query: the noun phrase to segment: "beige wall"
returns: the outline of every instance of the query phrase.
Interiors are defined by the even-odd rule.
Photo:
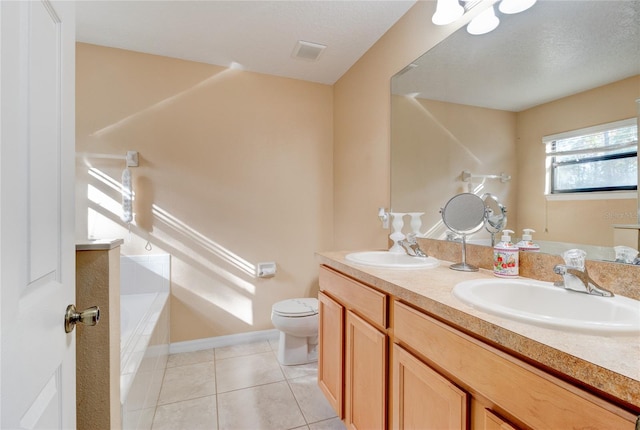
[[[77,159],[77,237],[124,237],[123,255],[167,252],[172,254],[171,313],[172,342],[272,328],[270,317],[271,304],[281,299],[316,295],[317,265],[313,252],[332,248],[332,179],[333,95],[331,86],[240,71],[215,66],[83,44],[77,44],[77,152],[123,154],[128,150],[140,151],[140,166],[131,168],[136,198],[134,203],[135,221],[130,235],[120,220],[118,187],[125,161],[89,157]],[[279,273],[272,279],[256,279],[252,273],[257,262],[276,261]],[[148,239],[153,250],[144,250]]]
[[[640,98],[640,75],[538,106],[518,113],[518,145],[517,149],[518,159],[517,169],[521,179],[518,191],[518,228],[532,228],[536,230],[535,238],[539,240],[548,240],[609,246],[614,245],[612,224],[636,224],[637,199],[601,200],[582,200],[546,201],[544,196],[545,178],[545,146],[541,143],[544,136],[634,117],[637,115],[635,99]]]
[[[447,228],[442,224],[439,210],[453,196],[462,192],[474,192],[479,195],[489,192],[499,197],[509,210],[509,219],[518,217],[515,202],[517,178],[516,165],[516,114],[511,112],[402,96],[392,96],[393,105],[391,162],[393,173],[391,188],[393,210],[399,212],[424,212],[422,233],[429,232],[429,238],[444,238]],[[463,169],[475,174],[499,174],[503,172],[512,176],[511,181],[505,183],[495,180],[474,179],[469,182],[463,182],[461,176]],[[473,238],[490,238],[484,229]],[[510,222],[507,228],[513,228]]]
[[[454,31],[462,26],[482,8],[478,6],[457,23],[444,27],[438,27],[430,23],[435,9],[435,1],[418,1],[334,86],[334,210],[335,248],[344,250],[382,248],[386,247],[389,231],[383,229],[377,215],[378,207],[390,207],[390,78],[396,73]]]

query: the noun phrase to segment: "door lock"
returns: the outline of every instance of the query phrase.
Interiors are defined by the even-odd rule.
[[[100,316],[100,311],[98,306],[94,306],[87,309],[81,312],[77,312],[76,308],[73,304],[69,304],[66,310],[65,317],[65,332],[70,333],[74,328],[77,323],[81,323],[85,325],[91,326],[95,326],[99,322]]]

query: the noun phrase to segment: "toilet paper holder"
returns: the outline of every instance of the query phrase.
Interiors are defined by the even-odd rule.
[[[262,262],[257,264],[256,271],[256,276],[260,278],[267,278],[274,277],[277,271],[277,267],[275,262]]]

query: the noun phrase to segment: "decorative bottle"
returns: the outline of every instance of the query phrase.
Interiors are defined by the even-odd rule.
[[[504,229],[502,233],[501,241],[494,246],[494,258],[493,262],[494,270],[494,275],[498,277],[509,278],[514,278],[519,276],[519,248],[511,242],[511,237],[508,233],[515,233],[511,230]]]
[[[535,230],[531,229],[523,229],[523,233],[522,240],[516,244],[520,251],[537,252],[541,249],[539,245],[533,242],[531,233],[535,233]]]

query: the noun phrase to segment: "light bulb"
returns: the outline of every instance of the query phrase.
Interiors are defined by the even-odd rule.
[[[445,25],[449,24],[453,22],[459,18],[464,14],[464,8],[459,4],[458,0],[437,0],[436,11],[432,18],[432,22],[437,25]]]
[[[493,6],[487,9],[474,18],[467,26],[467,30],[469,34],[475,35],[479,35],[487,33],[493,30],[498,26],[500,21],[495,14]]]
[[[536,0],[502,0],[499,5],[499,11],[505,14],[514,14],[522,12],[528,9],[533,6],[536,2]]]

